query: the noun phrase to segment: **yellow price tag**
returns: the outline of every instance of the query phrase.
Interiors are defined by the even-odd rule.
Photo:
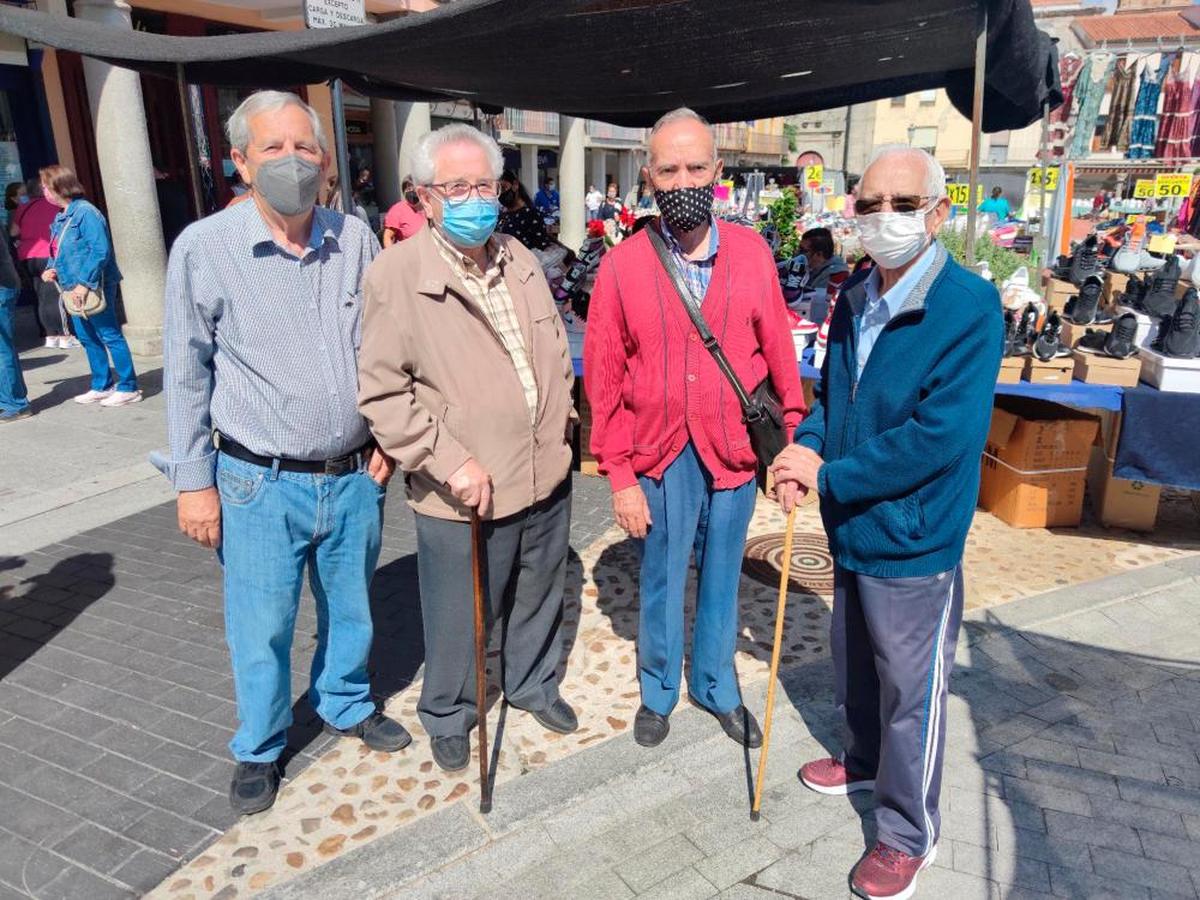
[[[818,186],[823,180],[823,164],[814,164],[805,166],[804,175],[806,184],[813,186],[815,182]]]
[[[947,192],[952,204],[959,207],[967,207],[969,200],[969,185],[960,183],[952,183],[947,186]]]
[[[1151,237],[1147,245],[1147,250],[1152,253],[1169,254],[1173,253],[1176,245],[1176,235],[1156,235]]]
[[[1043,187],[1042,168],[1034,168],[1029,170],[1029,185],[1033,188],[1044,187],[1044,191],[1051,192],[1057,190],[1060,171],[1060,167],[1048,167],[1045,171],[1045,183]]]
[[[1131,225],[1135,223],[1138,217],[1138,214],[1130,214],[1126,216],[1125,222],[1127,225]]]
[[[1192,182],[1192,176],[1188,174],[1158,174],[1155,179],[1155,197],[1166,199],[1182,199],[1190,194]]]
[[[1152,179],[1137,179],[1135,185],[1133,196],[1136,199],[1142,199],[1153,198],[1155,195],[1155,181]]]

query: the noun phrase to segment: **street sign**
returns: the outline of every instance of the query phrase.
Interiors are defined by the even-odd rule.
[[[966,208],[968,206],[969,196],[969,184],[965,183],[952,183],[947,185],[947,193],[953,206]],[[982,185],[977,185],[977,204],[983,203],[984,191]]]
[[[304,0],[305,25],[309,28],[324,28],[363,25],[366,21],[365,0]]]
[[[805,165],[804,173],[805,181],[809,187],[814,188],[819,187],[823,181],[823,164]]]
[[[1155,194],[1158,198],[1169,199],[1182,199],[1190,194],[1192,182],[1192,176],[1188,174],[1180,174],[1158,174],[1155,179]]]
[[[1145,199],[1154,197],[1155,193],[1155,181],[1152,179],[1137,179],[1135,185],[1133,196],[1136,199]]]
[[[1043,189],[1048,192],[1053,192],[1057,189],[1060,172],[1060,167],[1047,167],[1045,174],[1045,184]],[[1042,187],[1042,168],[1034,168],[1029,170],[1029,184],[1031,188],[1035,188]]]

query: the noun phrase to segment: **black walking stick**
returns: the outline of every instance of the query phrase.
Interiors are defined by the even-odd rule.
[[[472,509],[471,516],[472,566],[474,595],[474,624],[478,742],[480,777],[480,799],[479,808],[481,815],[491,812],[491,791],[488,774],[488,754],[486,712],[486,675],[485,666],[486,644],[486,624],[482,570],[482,558],[483,552],[481,526],[478,509]]]

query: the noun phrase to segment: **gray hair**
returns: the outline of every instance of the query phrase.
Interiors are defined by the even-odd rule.
[[[253,93],[241,102],[228,119],[226,126],[226,133],[232,147],[238,149],[242,154],[246,154],[250,141],[250,120],[259,114],[277,112],[289,106],[294,106],[303,110],[309,117],[317,142],[323,152],[328,152],[328,144],[320,119],[315,111],[298,96],[290,92],[270,90],[263,90]]]
[[[714,161],[718,158],[716,134],[714,128],[703,116],[688,107],[680,107],[666,113],[658,119],[652,127],[648,138],[648,142],[665,127],[673,123],[683,121],[691,121],[696,122],[703,126],[708,132],[712,141]]]
[[[458,143],[474,143],[484,151],[490,164],[494,178],[499,179],[503,173],[504,163],[502,152],[494,139],[470,125],[458,123],[444,126],[421,136],[414,149],[411,162],[412,176],[417,184],[427,186],[435,182],[436,161],[437,153],[444,147]]]
[[[880,160],[894,156],[907,156],[919,158],[926,168],[926,181],[925,196],[940,199],[946,196],[946,177],[944,169],[934,156],[923,149],[902,144],[895,143],[878,146],[871,155],[863,174]]]

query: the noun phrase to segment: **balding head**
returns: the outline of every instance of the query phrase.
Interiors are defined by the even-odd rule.
[[[886,145],[879,148],[872,154],[859,186],[859,196],[900,195],[924,197],[927,203],[945,197],[945,177],[943,168],[934,157],[924,150],[903,145]]]
[[[719,176],[723,163],[718,159],[715,135],[711,125],[691,109],[681,108],[664,115],[652,128],[649,140],[649,165],[643,170],[646,181],[659,191],[687,187],[699,187],[713,183]]]

